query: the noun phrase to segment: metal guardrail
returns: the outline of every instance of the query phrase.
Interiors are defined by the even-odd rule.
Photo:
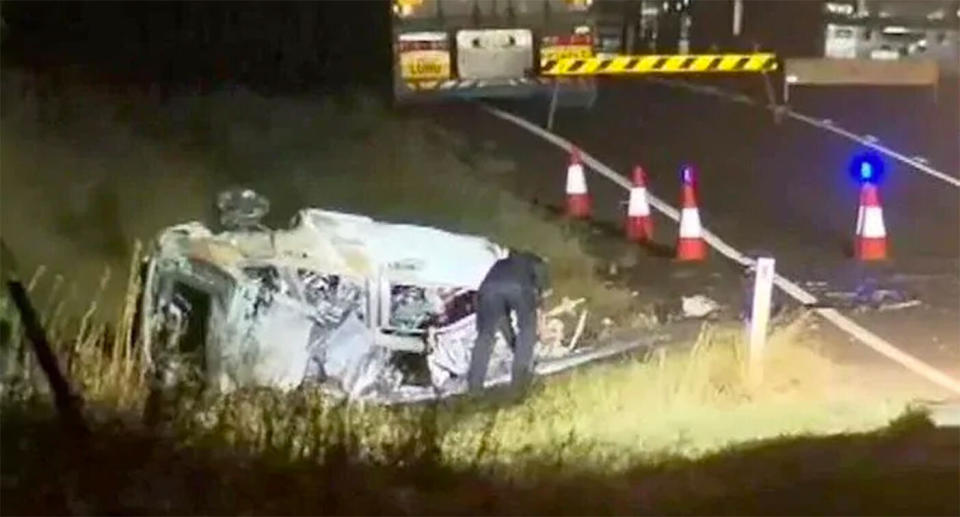
[[[785,102],[789,101],[791,87],[798,86],[917,86],[931,87],[934,101],[937,97],[940,78],[940,66],[936,60],[919,58],[888,60],[815,58],[793,58],[784,60],[783,69],[784,84],[783,93]]]
[[[778,69],[777,55],[770,53],[752,53],[750,54],[652,55],[624,55],[609,57],[597,57],[584,59],[570,58],[554,60],[545,60],[541,62],[541,76],[585,76],[608,75],[700,73],[764,73]]]
[[[906,85],[925,86],[937,84],[940,78],[939,65],[936,60],[914,58],[908,59],[886,60],[857,59],[803,58],[784,59],[784,79],[789,84],[812,85],[841,85],[902,86]]]

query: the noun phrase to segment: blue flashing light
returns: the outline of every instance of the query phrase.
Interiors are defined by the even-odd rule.
[[[691,166],[687,165],[682,168],[682,182],[685,184],[694,184],[694,172]]]
[[[854,180],[860,183],[870,183],[877,184],[882,180],[884,169],[884,164],[881,158],[874,153],[865,153],[854,156],[850,164],[850,172]]]

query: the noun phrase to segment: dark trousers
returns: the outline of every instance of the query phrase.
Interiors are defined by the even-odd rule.
[[[537,336],[537,309],[536,296],[533,290],[513,282],[491,282],[484,284],[478,292],[477,315],[477,338],[472,352],[468,378],[469,391],[477,391],[483,388],[490,358],[495,341],[495,333],[500,330],[513,350],[512,383],[515,387],[523,388],[528,384],[533,374],[533,354]],[[514,335],[510,317],[511,311],[516,312],[519,331],[519,337]]]

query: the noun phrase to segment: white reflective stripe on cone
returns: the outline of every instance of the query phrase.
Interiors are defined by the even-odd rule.
[[[879,207],[864,207],[863,226],[861,236],[867,238],[880,238],[886,236],[885,227],[882,214],[882,209]]]
[[[696,208],[682,208],[679,235],[682,238],[701,238],[701,227],[698,209]]]
[[[586,194],[587,190],[583,168],[581,164],[573,164],[568,167],[566,190],[566,194]]]
[[[855,233],[858,236],[862,234],[864,221],[864,206],[859,204],[856,224]]]
[[[630,192],[628,211],[628,216],[650,216],[650,210],[646,195],[646,188],[633,187]]]

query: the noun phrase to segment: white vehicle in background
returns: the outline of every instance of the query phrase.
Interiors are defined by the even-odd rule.
[[[863,29],[855,26],[828,24],[826,28],[824,56],[827,58],[840,59],[853,59],[857,57],[857,50],[858,42],[862,37]]]
[[[598,42],[593,0],[392,0],[394,95],[398,102],[452,98],[520,98],[553,93],[555,85],[560,105],[592,105],[596,97],[596,81],[592,78],[562,78],[557,81],[538,76],[541,60],[575,57],[592,57]]]
[[[824,31],[824,57],[831,59],[861,59],[890,62],[932,61],[947,75],[956,74],[960,65],[960,10],[955,0],[868,0],[856,3],[851,0],[837,0],[824,3],[825,26]]]

